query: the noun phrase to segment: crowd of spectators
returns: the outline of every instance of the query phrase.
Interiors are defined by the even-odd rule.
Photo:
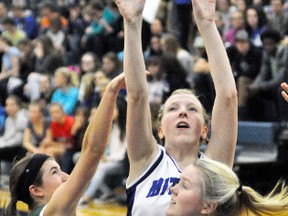
[[[124,45],[123,20],[113,0],[19,0],[7,1],[0,2],[0,61],[1,65],[0,80],[0,126],[2,133],[0,137],[0,151],[1,159],[10,160],[19,153],[24,154],[20,147],[30,153],[47,153],[56,158],[66,172],[70,173],[76,161],[74,154],[81,150],[81,141],[89,120],[89,113],[96,108],[109,81],[122,72],[123,51]],[[254,121],[278,121],[281,117],[279,113],[282,106],[279,87],[281,82],[287,81],[288,69],[288,0],[255,0],[251,1],[239,0],[217,0],[216,23],[227,50],[239,95],[239,119]],[[151,23],[144,20],[142,33],[143,41],[143,51],[147,68],[150,72],[147,78],[149,87],[149,98],[153,118],[158,108],[176,88],[194,88],[208,113],[211,112],[215,95],[206,54],[202,40],[195,26],[191,12],[191,1],[179,0],[162,0],[157,14]],[[110,151],[107,147],[106,159],[112,151],[113,143]],[[120,96],[125,97],[126,91],[122,90]],[[125,139],[121,134],[119,144]],[[123,152],[121,160],[125,157]]]

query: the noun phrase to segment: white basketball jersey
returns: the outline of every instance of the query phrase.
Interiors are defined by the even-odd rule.
[[[178,167],[173,159],[168,155],[163,147],[159,146],[160,149],[158,155],[141,177],[140,177],[128,186],[127,184],[127,203],[128,207],[127,216],[164,216],[165,212],[168,207],[171,200],[171,196],[170,187],[178,183],[180,178],[181,171]]]

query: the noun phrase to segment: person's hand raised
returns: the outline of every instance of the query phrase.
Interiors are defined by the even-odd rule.
[[[133,21],[133,18],[141,16],[144,8],[145,2],[145,0],[114,0],[114,1],[117,5],[120,12],[124,19],[129,23]]]
[[[197,22],[203,21],[207,21],[209,22],[214,21],[215,17],[216,0],[194,0],[192,1],[194,17]]]

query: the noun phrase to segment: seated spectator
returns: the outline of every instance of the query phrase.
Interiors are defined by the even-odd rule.
[[[59,17],[54,17],[56,18],[51,18],[50,22],[50,26],[47,29],[45,33],[51,40],[53,44],[54,49],[55,49],[63,55],[65,56],[66,50],[68,50],[69,49],[67,37],[65,30],[62,26],[62,25],[61,21]]]
[[[161,72],[159,73],[163,73],[166,81],[168,85],[168,91],[165,91],[163,95],[163,101],[161,102],[166,101],[166,100],[171,94],[174,90],[181,88],[190,88],[190,84],[187,81],[187,75],[186,71],[176,56],[170,53],[166,53],[161,56],[160,70]]]
[[[245,12],[246,26],[247,33],[248,31],[250,38],[250,39],[253,45],[257,47],[262,47],[262,44],[260,36],[262,32],[266,30],[267,26],[267,20],[266,15],[262,9],[256,7],[250,6],[250,8],[249,6]]]
[[[38,37],[39,33],[39,26],[36,19],[35,18],[31,13],[33,12],[27,13],[25,13],[25,11],[24,7],[19,4],[13,4],[12,7],[13,19],[15,22],[17,29],[19,29],[25,32],[27,37],[32,40],[33,40]]]
[[[230,20],[230,27],[224,35],[223,38],[225,46],[226,47],[228,47],[234,44],[235,40],[235,36],[238,30],[244,29],[245,27],[245,21],[244,16],[241,12],[237,11],[233,11],[235,12],[231,13]]]
[[[34,67],[35,71],[29,74],[29,75],[27,79],[27,84],[24,88],[24,92],[25,96],[29,98],[30,101],[34,101],[39,99],[40,95],[39,85],[40,81],[42,75],[47,74],[48,74],[51,78],[57,68],[62,67],[66,64],[65,63],[63,55],[58,52],[53,48],[53,44],[50,38],[45,35],[41,35],[35,42],[34,54],[35,56],[35,63]]]
[[[52,86],[52,81],[50,77],[51,76],[45,75],[41,75],[39,82],[39,89],[40,93],[39,100],[39,104],[42,110],[43,110],[43,114],[47,117],[49,117],[49,110],[48,108],[51,101],[52,95],[54,91],[53,87]]]
[[[202,37],[199,35],[195,38],[193,46],[196,50],[195,51],[195,61],[193,71],[194,72],[190,86],[191,85],[192,89],[194,89],[199,98],[199,99],[206,111],[208,115],[211,115],[214,102],[215,98],[215,90],[210,71],[210,67],[208,61],[208,59],[204,44]]]
[[[94,53],[90,52],[87,52],[83,54],[83,55],[80,62],[80,75],[81,77],[79,90],[78,99],[81,105],[86,107],[89,108],[89,105],[84,104],[84,100],[88,102],[93,102],[88,100],[85,100],[93,91],[94,93],[94,76],[97,70],[97,69],[100,65],[98,58]]]
[[[33,103],[30,103],[28,108],[29,114],[29,119],[28,126],[25,128],[24,135],[23,145],[26,150],[30,153],[48,153],[49,155],[49,145],[47,145],[48,140],[46,139],[48,131],[50,134],[50,121],[47,120],[43,114],[43,111],[39,103],[35,102],[31,102]]]
[[[147,76],[148,82],[148,97],[149,103],[158,104],[158,105],[162,104],[164,94],[169,91],[169,86],[165,78],[165,72],[160,68],[161,64],[161,58],[157,56],[150,56],[146,61],[146,66],[149,73],[148,78]]]
[[[38,37],[35,43],[35,46],[34,53],[36,57],[35,67],[35,71],[41,74],[48,74],[53,75],[56,69],[65,65],[65,63],[63,55],[56,50],[54,49],[53,42],[48,36],[44,35]]]
[[[150,44],[147,47],[147,48],[144,53],[144,56],[146,60],[150,57],[153,56],[161,56],[162,52],[161,47],[161,37],[158,35],[152,35],[150,40]]]
[[[103,72],[104,71],[98,70],[94,75],[93,82],[90,86],[86,86],[88,87],[82,102],[81,105],[85,107],[87,107],[87,109],[91,109],[96,106],[98,106],[101,100],[103,94],[110,79],[107,78]]]
[[[90,10],[93,17],[89,25],[85,30],[85,35],[84,33],[83,40],[85,41],[84,50],[93,52],[101,59],[106,52],[108,51],[106,45],[106,35],[111,33],[114,31],[112,27],[116,22],[119,16],[119,13],[116,6],[114,2],[109,3],[106,7],[102,0],[94,0],[89,3]]]
[[[278,31],[280,34],[281,38],[283,38],[286,36],[288,36],[288,14],[287,9],[285,12],[283,5],[284,7],[284,1],[280,0],[270,0],[270,3],[272,12],[269,16],[268,14],[268,28],[271,29]]]
[[[191,75],[193,71],[193,58],[191,54],[180,46],[180,44],[174,36],[170,35],[164,35],[161,40],[161,45],[163,53],[167,53],[176,57],[184,69],[188,77],[191,76]]]
[[[77,103],[78,99],[78,88],[75,86],[79,84],[78,83],[74,83],[73,76],[77,76],[66,67],[59,67],[55,72],[54,78],[55,82],[56,89],[52,95],[51,102],[55,102],[61,104],[65,113],[69,115],[72,115],[76,108]]]
[[[74,117],[66,115],[63,109],[61,104],[57,103],[51,103],[49,110],[52,121],[50,125],[50,133],[48,130],[47,136],[48,140],[47,147],[51,148],[50,156],[54,157],[57,161],[61,162],[63,158],[62,157],[66,149],[70,149],[73,148],[72,139],[72,132],[71,134],[72,127],[75,121]]]
[[[81,6],[80,6],[78,1],[70,1],[69,4],[69,13],[67,31],[68,45],[70,49],[67,54],[68,54],[68,64],[71,65],[77,65],[81,62],[79,62],[81,56],[82,50],[83,49],[79,49],[81,46],[81,39],[84,34],[84,31],[87,26],[83,16]]]
[[[11,41],[12,45],[16,47],[18,44],[18,42],[26,37],[26,33],[25,32],[21,30],[16,28],[16,25],[13,19],[9,17],[6,17],[6,18],[2,20],[2,23],[4,31],[2,32],[2,36],[10,41]]]
[[[20,65],[19,60],[20,56],[20,52],[17,48],[12,46],[10,41],[9,40],[5,38],[0,36],[0,52],[3,52],[1,60],[2,64],[1,66],[0,81],[0,93],[1,91],[0,100],[0,101],[3,106],[9,93],[13,92],[13,90],[17,87],[22,84],[22,80],[18,78],[19,76],[19,69]]]
[[[279,85],[286,80],[287,76],[288,68],[288,46],[281,46],[279,45],[281,38],[279,31],[269,30],[265,30],[261,35],[261,39],[263,44],[264,52],[262,60],[261,68],[260,72],[257,76],[253,83],[248,86],[249,98],[249,106],[254,107],[251,110],[251,114],[255,119],[253,120],[264,121],[275,121],[280,120],[277,115],[279,114],[277,109],[279,104],[279,98],[276,96],[279,95]]]
[[[28,121],[28,115],[26,110],[21,108],[21,102],[18,97],[11,95],[6,99],[6,103],[5,108],[8,115],[5,121],[4,134],[0,138],[0,159],[3,160],[13,161],[15,155],[24,157],[25,153],[25,149],[21,146],[23,146],[23,139],[24,131],[27,125]]]
[[[89,113],[87,109],[82,107],[78,107],[75,113],[75,120],[73,125],[71,129],[71,135],[72,135],[71,139],[72,147],[66,149],[62,157],[61,164],[62,170],[67,173],[70,174],[72,171],[75,165],[73,161],[74,154],[81,151],[82,145],[82,141],[86,130],[88,126],[88,123]]]
[[[262,52],[257,48],[250,42],[248,33],[244,30],[240,30],[236,33],[235,40],[235,44],[227,48],[227,52],[230,62],[236,83],[238,91],[238,102],[239,110],[238,112],[240,120],[249,120],[247,103],[248,103],[249,94],[248,93],[248,86],[253,82],[260,71],[261,63]]]
[[[111,80],[112,79],[118,75],[122,72],[122,63],[118,58],[117,54],[113,52],[109,52],[105,54],[102,59],[102,70],[106,77]]]
[[[52,19],[56,17],[60,17],[60,18],[63,28],[66,28],[68,23],[68,21],[65,17],[61,16],[54,4],[51,2],[47,2],[49,1],[45,2],[41,5],[41,10],[40,27],[42,32],[46,30],[50,26],[51,22],[51,18]]]
[[[19,71],[20,69],[20,75],[19,73],[20,79],[24,82],[13,90],[13,93],[17,95],[21,98],[23,102],[27,102],[31,101],[28,99],[24,93],[24,87],[26,84],[29,76],[31,72],[35,71],[35,56],[33,51],[34,49],[33,43],[29,38],[25,38],[20,41],[19,40],[18,47],[20,51],[20,55],[19,62],[20,66]]]
[[[223,30],[219,32],[221,36],[226,34],[226,33],[229,29],[231,26],[231,21],[230,19],[231,15],[236,9],[232,2],[228,0],[220,0],[216,1],[216,16],[218,16],[219,17],[215,20],[216,22],[218,18],[221,17],[223,24],[222,29]],[[217,26],[217,21],[216,24]]]
[[[0,35],[4,30],[2,24],[3,19],[7,17],[8,15],[8,13],[6,5],[2,2],[0,2]]]

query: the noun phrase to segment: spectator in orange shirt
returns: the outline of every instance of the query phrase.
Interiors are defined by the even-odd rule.
[[[60,18],[63,28],[66,28],[68,23],[68,20],[64,17],[58,12],[56,7],[50,2],[46,2],[42,5],[41,10],[41,17],[42,15],[40,22],[40,26],[42,31],[48,30],[46,29],[50,26],[51,20],[52,19],[57,17],[61,17]]]

